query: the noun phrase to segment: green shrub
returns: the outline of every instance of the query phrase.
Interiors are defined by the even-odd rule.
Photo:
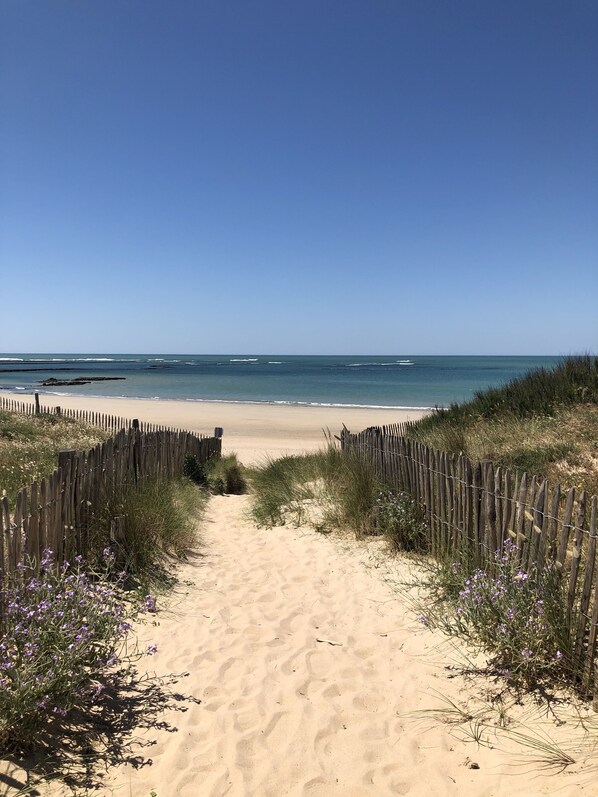
[[[373,512],[374,527],[377,533],[385,535],[395,550],[400,551],[423,551],[427,549],[428,532],[421,507],[407,494],[402,492],[396,493],[389,490],[384,490],[379,493]]]
[[[541,569],[533,568],[528,572],[521,570],[519,563],[519,549],[508,539],[502,551],[496,552],[492,569],[487,571],[471,568],[466,560],[442,563],[436,567],[432,589],[436,599],[428,603],[419,617],[424,624],[437,626],[450,633],[467,637],[490,654],[492,664],[498,673],[513,681],[533,686],[549,677],[554,678],[572,667],[569,638],[564,610],[566,603],[561,575],[551,562]]]
[[[183,475],[195,484],[203,486],[207,484],[207,477],[205,465],[199,463],[196,457],[190,453],[186,453],[184,458],[183,471]]]
[[[20,569],[19,577],[6,584],[0,594],[4,607],[0,648],[0,747],[26,747],[40,741],[40,734],[47,734],[56,726],[64,725],[73,709],[81,710],[99,699],[117,664],[121,663],[124,639],[130,628],[130,605],[125,603],[118,585],[98,581],[84,570],[80,556],[72,565],[55,566],[51,551],[46,551],[42,560],[40,575],[27,565]]]

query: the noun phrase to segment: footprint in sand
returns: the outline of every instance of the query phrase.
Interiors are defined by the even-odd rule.
[[[385,695],[381,692],[373,691],[364,691],[358,695],[353,699],[352,704],[358,710],[377,713],[386,705],[387,699]]]

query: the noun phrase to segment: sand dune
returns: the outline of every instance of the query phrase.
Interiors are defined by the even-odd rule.
[[[141,642],[157,642],[159,652],[144,663],[159,674],[189,671],[180,689],[200,700],[185,713],[167,712],[163,719],[178,731],[144,730],[145,740],[155,742],[151,749],[152,765],[137,769],[124,765],[110,772],[105,794],[147,797],[153,788],[159,797],[198,797],[249,796],[354,797],[382,795],[490,795],[597,794],[596,777],[579,764],[570,772],[554,774],[502,750],[485,748],[457,738],[456,727],[416,712],[445,705],[443,695],[462,705],[491,681],[469,684],[462,678],[449,679],[445,666],[449,661],[445,638],[421,626],[381,576],[381,570],[363,565],[368,548],[358,543],[343,543],[302,528],[257,529],[246,519],[247,497],[214,497],[203,533],[205,544],[201,561],[184,564],[179,574],[185,589],[173,597],[171,610],[160,613],[160,627],[141,627]],[[561,731],[561,737],[570,741],[571,731]]]

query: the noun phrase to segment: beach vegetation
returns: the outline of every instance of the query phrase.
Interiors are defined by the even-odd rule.
[[[242,494],[246,492],[247,484],[244,472],[244,467],[239,461],[235,453],[230,453],[223,457],[212,457],[205,463],[200,463],[194,455],[186,454],[184,464],[184,475],[194,483],[205,488],[214,494]]]
[[[219,457],[211,457],[206,464],[206,470],[208,482],[213,493],[220,494],[228,494],[237,495],[244,494],[247,489],[247,483],[244,466],[239,461],[236,453],[232,453]]]
[[[554,682],[573,672],[573,663],[565,607],[564,583],[559,570],[550,562],[541,567],[521,568],[518,547],[507,539],[502,550],[495,552],[493,566],[485,570],[475,567],[465,555],[426,563],[431,576],[426,586],[426,596],[419,609],[419,619],[424,625],[439,628],[448,634],[463,637],[488,654],[490,667],[496,673],[516,685],[534,687],[541,683]]]
[[[3,749],[31,747],[50,735],[62,733],[74,710],[81,711],[97,702],[127,656],[125,641],[136,611],[131,602],[126,600],[118,579],[111,583],[86,570],[80,557],[59,566],[54,562],[52,551],[46,550],[39,571],[28,564],[22,565],[17,576],[4,583],[0,595],[3,608],[1,624],[0,655],[0,745]],[[111,567],[114,561],[113,553],[107,548],[104,553],[105,567]]]
[[[109,432],[63,415],[48,414],[28,415],[6,411],[0,411],[0,494],[5,493],[10,500],[14,500],[19,490],[23,487],[48,476],[57,466],[58,453],[62,449],[88,450],[110,437]]]
[[[112,534],[112,543],[117,569],[126,574],[131,581],[151,587],[168,585],[172,579],[170,572],[173,559],[186,557],[199,541],[197,525],[207,501],[207,492],[198,489],[187,477],[172,480],[149,479],[134,485],[126,485],[113,489],[105,495],[100,508],[96,514],[96,525],[94,532],[97,542],[96,548],[100,550]]]
[[[393,491],[386,488],[381,490],[375,503],[373,515],[374,526],[377,533],[385,535],[395,551],[417,551],[422,552],[427,550],[428,530],[424,520],[423,510],[407,493]]]
[[[183,475],[193,483],[199,486],[203,486],[207,485],[207,477],[206,468],[204,463],[200,463],[197,457],[187,452],[184,457],[183,470]]]
[[[567,358],[553,369],[538,369],[503,386],[478,392],[471,401],[452,405],[447,409],[440,409],[413,424],[407,435],[434,448],[453,454],[462,454],[473,460],[489,459],[495,463],[519,472],[523,471],[547,478],[566,487],[581,487],[591,493],[598,493],[598,357],[585,355]]]
[[[252,509],[254,519],[259,526],[274,526],[289,523],[310,525],[319,531],[349,530],[359,537],[374,535],[385,535],[395,549],[418,550],[425,546],[424,526],[416,504],[405,494],[395,494],[383,487],[371,467],[356,455],[342,452],[329,437],[326,447],[317,452],[268,460],[262,465],[251,468],[248,472],[253,502]]]

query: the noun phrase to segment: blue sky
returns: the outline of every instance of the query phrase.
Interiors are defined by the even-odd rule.
[[[0,351],[360,353],[467,354],[559,354],[598,349],[598,4],[592,0],[360,0],[167,0],[0,0],[0,258],[3,302]]]

